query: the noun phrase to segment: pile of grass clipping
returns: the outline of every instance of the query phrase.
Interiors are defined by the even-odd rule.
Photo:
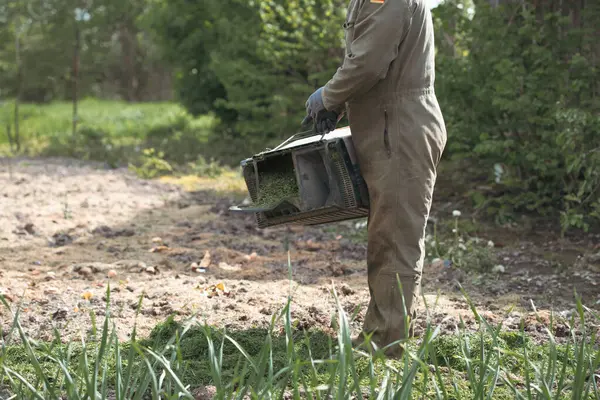
[[[256,204],[260,206],[269,206],[279,202],[285,199],[294,198],[298,197],[298,188],[294,171],[289,172],[271,172],[261,174],[259,179],[258,198]]]

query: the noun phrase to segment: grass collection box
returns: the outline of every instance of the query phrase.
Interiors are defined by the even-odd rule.
[[[367,187],[361,174],[352,142],[350,129],[347,127],[338,129],[325,135],[293,136],[273,150],[269,149],[241,162],[242,171],[252,204],[232,207],[231,211],[254,213],[259,229],[283,224],[316,225],[345,220],[368,217],[369,199]]]

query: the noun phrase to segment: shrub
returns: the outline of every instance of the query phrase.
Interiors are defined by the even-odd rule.
[[[169,174],[173,172],[173,168],[164,158],[164,152],[157,152],[152,148],[148,149],[144,149],[142,153],[140,164],[139,166],[130,163],[128,167],[140,177],[146,179],[151,179]]]
[[[187,113],[181,113],[165,121],[161,124],[149,130],[146,134],[146,139],[144,143],[144,147],[160,149],[164,154],[165,159],[175,164],[184,165],[190,162],[196,161],[200,155],[207,155],[211,153],[207,143],[213,128],[213,123],[204,121],[196,122]]]
[[[196,161],[188,163],[188,167],[191,173],[200,176],[213,178],[222,175],[225,169],[222,165],[213,159],[209,161],[203,156],[198,156]]]
[[[465,2],[452,0],[435,9],[438,42],[437,71],[437,90],[448,128],[449,138],[446,159],[468,160],[477,175],[464,175],[462,179],[488,182],[487,189],[478,189],[477,206],[500,222],[507,222],[521,212],[551,217],[562,224],[563,233],[571,228],[586,229],[600,222],[598,211],[598,154],[593,143],[600,143],[598,88],[600,70],[595,66],[593,45],[594,35],[586,26],[598,26],[600,15],[592,4],[582,10],[579,23],[559,12],[551,12],[527,3],[504,2],[500,7],[491,7],[485,3],[478,3],[472,20]]]
[[[428,234],[425,239],[426,253],[430,262],[444,262],[465,270],[469,270],[481,272],[491,272],[497,259],[494,254],[492,249],[493,245],[490,241],[484,240],[478,237],[470,237],[461,231],[460,224],[460,219],[461,215],[460,211],[456,210],[453,213],[453,223],[451,228],[451,234],[439,233],[437,220],[433,222],[433,234]]]

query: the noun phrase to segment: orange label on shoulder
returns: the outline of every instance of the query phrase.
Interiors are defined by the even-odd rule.
[[[370,0],[370,3],[383,4],[385,0]]]

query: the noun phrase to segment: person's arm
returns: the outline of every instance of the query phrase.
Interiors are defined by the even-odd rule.
[[[386,0],[382,3],[365,0],[359,10],[354,27],[354,37],[342,64],[333,77],[325,86],[323,92],[323,103],[326,109],[330,110],[342,108],[347,101],[368,91],[380,80],[385,78],[389,67],[396,57],[398,52],[398,47],[405,34],[410,22],[410,16],[406,0]]]

